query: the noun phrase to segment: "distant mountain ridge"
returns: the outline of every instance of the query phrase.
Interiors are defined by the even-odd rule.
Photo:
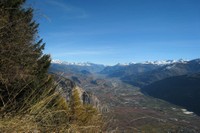
[[[153,61],[137,62],[122,63],[118,63],[115,65],[109,65],[99,64],[88,62],[70,62],[59,60],[55,59],[57,60],[52,60],[51,63],[56,64],[63,64],[67,65],[82,66],[88,66],[97,65],[101,65],[106,67],[111,66],[109,67],[116,66],[126,66],[136,64],[147,64],[160,65],[164,65],[176,63],[182,63],[186,62],[185,63],[189,61],[187,60],[182,59],[176,60],[159,60]]]
[[[119,78],[123,81],[132,85],[142,87],[149,84],[162,79],[174,76],[176,76],[200,72],[200,59],[196,59],[192,60],[189,61],[180,59],[181,60],[174,61],[176,60],[157,61],[153,61],[153,62],[148,61],[143,63],[133,63],[128,65],[124,65],[118,64],[114,66],[109,66],[104,68],[100,73],[103,74],[107,75],[107,77],[114,77]]]
[[[154,82],[157,81],[170,77],[183,75],[187,74],[191,74],[200,72],[200,59],[196,59],[194,60],[182,62],[177,62],[170,64],[165,65],[157,67],[157,68],[150,71],[148,71],[136,74],[126,75],[120,78],[123,80],[123,81],[134,85],[137,86],[142,87],[149,84]]]
[[[111,66],[101,64],[97,64],[89,62],[70,62],[58,60],[53,60],[51,61],[52,67],[50,68],[57,69],[66,69],[67,67],[67,71],[72,71],[76,72],[85,70],[92,73],[99,73],[106,74],[111,73],[108,71],[115,72],[113,71],[118,71],[118,69],[127,69],[124,67],[130,67],[134,65],[138,65],[138,68],[141,65],[149,65],[161,66],[169,64],[177,63],[177,62],[181,63],[185,63],[188,61],[181,59],[179,60],[169,60],[153,61],[149,61],[134,63],[136,62],[124,63],[119,63],[115,65]],[[141,71],[143,70],[139,70],[137,71]]]
[[[104,65],[100,64],[96,64],[88,62],[81,63],[77,63],[73,62],[72,63],[64,61],[56,60],[52,60],[51,64],[50,71],[58,71],[62,72],[62,71],[70,73],[85,73],[83,74],[96,73],[102,71],[105,67]]]
[[[105,66],[102,64],[97,64],[89,62],[70,62],[58,60],[52,60],[51,63],[58,64],[69,65],[71,65],[74,66],[72,65],[77,66],[89,66],[98,65]]]
[[[195,73],[200,72],[200,59],[196,59],[188,61],[186,60],[181,59],[179,60],[174,60],[152,61],[148,61],[141,63],[137,63],[119,64],[119,63],[113,66],[108,66],[86,62],[84,63],[71,63],[63,61],[57,60],[53,60],[50,69],[50,73],[51,71],[56,72],[56,71],[60,72],[64,72],[70,74],[74,74],[74,73],[82,75],[90,75],[94,73],[97,73],[106,75],[107,77],[111,77],[118,78],[127,83],[131,84],[135,86],[142,87],[152,83],[156,81],[164,79],[169,77],[178,76],[182,75]]]
[[[180,60],[160,60],[152,61],[138,62],[123,63],[119,63],[115,65],[116,67],[116,65],[119,66],[126,66],[136,64],[147,64],[160,65],[164,65],[176,63],[185,63],[189,60],[178,59]]]

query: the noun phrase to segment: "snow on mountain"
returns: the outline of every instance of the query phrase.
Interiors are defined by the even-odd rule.
[[[186,60],[181,59],[177,60],[164,60],[156,61],[152,61],[138,62],[139,63],[135,62],[125,63],[119,63],[115,65],[117,66],[126,66],[136,64],[145,64],[160,65],[168,65],[176,63],[185,63],[189,62]],[[52,63],[59,64],[71,65],[80,66],[90,66],[95,65],[95,64],[88,62],[81,62],[83,63],[79,62],[78,63],[74,62],[69,62],[58,60],[52,60],[51,64]]]
[[[142,64],[149,64],[160,65],[164,65],[176,63],[178,62],[175,60],[162,60],[160,61],[147,61]]]
[[[63,64],[63,61],[59,60],[52,60],[51,63],[59,64]]]
[[[148,64],[161,65],[166,65],[178,63],[186,63],[189,61],[187,60],[180,59],[178,60],[168,60],[154,61],[150,62],[148,61],[143,64]]]
[[[123,63],[118,63],[117,66],[126,66],[136,64],[145,64],[160,65],[167,65],[177,63],[185,63],[189,62],[186,60],[180,59],[178,60],[166,60],[154,61],[150,61],[140,62],[136,63],[136,62],[125,63],[121,64]]]
[[[136,64],[132,62],[130,63],[121,63],[115,64],[118,66],[127,66],[132,64]]]
[[[74,62],[69,62],[58,60],[52,60],[51,63],[59,64],[70,65],[83,66],[91,66],[92,64],[93,63],[86,62],[80,63],[79,61],[78,63]]]

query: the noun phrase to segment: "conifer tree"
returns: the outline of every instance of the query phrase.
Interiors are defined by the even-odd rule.
[[[97,125],[99,124],[101,120],[100,121],[100,116],[97,110],[98,109],[96,109],[91,105],[87,104],[83,104],[80,99],[78,89],[73,89],[71,98],[70,99],[70,106],[69,104],[70,112],[70,117],[71,123],[75,123],[80,125],[84,125],[91,124]]]
[[[78,90],[77,89],[73,89],[71,98],[70,99],[70,111],[71,121],[76,121],[74,122],[81,121],[82,118],[84,114],[83,115],[84,111],[83,104],[82,104],[80,99]]]
[[[38,100],[45,93],[49,93],[52,91],[48,88],[51,88],[51,78],[47,72],[50,65],[50,55],[44,55],[42,51],[43,51],[45,45],[42,41],[38,35],[38,25],[33,19],[33,8],[24,8],[23,5],[25,2],[25,0],[1,0],[0,3],[0,57],[0,105],[1,109],[7,107],[8,107],[12,110],[13,109],[27,107]]]

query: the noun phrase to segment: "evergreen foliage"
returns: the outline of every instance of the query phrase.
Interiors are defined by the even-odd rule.
[[[37,29],[39,25],[33,19],[33,8],[26,8],[26,9],[22,7],[25,1],[26,0],[1,0],[0,5],[0,17],[1,15],[0,24],[0,85],[0,107],[4,107],[7,111],[10,109],[10,111],[22,108],[27,107],[33,103],[37,102],[41,97],[42,93],[49,93],[50,90],[46,89],[51,85],[51,77],[47,73],[48,68],[50,65],[50,56],[42,53],[45,45],[39,37]]]
[[[57,82],[53,80],[52,76],[48,74],[48,69],[50,65],[50,55],[43,55],[44,44],[38,35],[38,25],[33,19],[33,8],[23,8],[24,0],[1,0],[0,5],[0,76],[0,132],[77,132],[96,132],[100,130],[101,118],[97,111],[91,106],[82,104],[77,89],[75,89],[69,103],[64,98],[60,93],[55,91]]]

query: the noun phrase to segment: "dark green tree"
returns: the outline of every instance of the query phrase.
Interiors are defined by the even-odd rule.
[[[33,8],[24,8],[25,0],[1,0],[0,3],[0,103],[1,111],[6,109],[8,111],[25,108],[36,102],[44,96],[52,92],[51,88],[52,82],[52,78],[47,72],[50,65],[50,55],[44,55],[42,51],[43,51],[45,45],[42,41],[38,35],[38,25],[33,19]]]

